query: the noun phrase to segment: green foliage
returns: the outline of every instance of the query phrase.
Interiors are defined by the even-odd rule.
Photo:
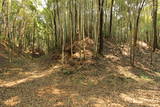
[[[14,59],[12,63],[13,63],[14,66],[24,66],[26,63],[26,61],[21,58],[16,58],[18,59]]]
[[[10,34],[12,34],[11,41],[14,41],[16,47],[22,42],[23,47],[21,48],[27,47],[25,50],[32,48],[37,48],[39,47],[46,51],[54,50],[56,48],[62,48],[62,37],[64,36],[64,40],[68,46],[71,42],[71,38],[73,43],[75,39],[76,40],[81,39],[84,37],[89,36],[96,42],[98,38],[99,26],[99,14],[98,1],[92,0],[33,0],[11,0],[2,10],[2,0],[0,0],[1,5],[0,6],[0,10],[3,15],[7,16],[7,8],[8,10],[8,20],[9,26],[6,24]],[[126,42],[132,35],[136,20],[137,8],[141,4],[142,0],[114,0],[113,21],[113,29],[112,33],[115,38],[119,41]],[[152,15],[151,17],[152,9],[152,2],[146,1],[145,6],[142,11],[140,19],[139,31],[138,38],[142,40],[146,40],[146,32],[152,34]],[[104,37],[108,37],[109,27],[110,10],[111,4],[111,0],[105,0],[105,4],[103,8],[104,12],[104,26],[102,34]],[[0,21],[2,22],[1,27],[5,26],[3,16],[0,16]],[[157,20],[158,26],[160,25],[160,13]],[[0,39],[3,40],[6,36],[1,34]],[[6,31],[3,28],[2,31]],[[5,32],[0,32],[3,33]],[[159,9],[158,12],[159,13]]]
[[[70,75],[74,73],[73,71],[67,69],[63,69],[62,71],[64,75]]]
[[[150,79],[150,77],[146,75],[141,75],[140,78],[145,79]]]

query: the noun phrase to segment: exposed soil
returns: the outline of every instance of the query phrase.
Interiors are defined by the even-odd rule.
[[[10,66],[6,65],[8,67],[6,69],[0,72],[0,107],[160,107],[160,52],[157,50],[153,57],[153,65],[150,64],[150,52],[148,49],[144,49],[140,47],[137,51],[136,56],[136,66],[134,67],[130,66],[129,61],[128,46],[126,45],[119,47],[109,42],[104,45],[106,46],[103,57],[101,56],[97,58],[93,57],[89,57],[84,60],[74,59],[69,59],[67,63],[63,66],[57,61],[50,62],[49,58],[42,58],[34,60],[26,60],[23,62]],[[7,63],[2,61],[1,63]]]

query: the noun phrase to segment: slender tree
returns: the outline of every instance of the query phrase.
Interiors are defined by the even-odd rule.
[[[153,0],[153,29],[154,33],[153,46],[153,53],[156,49],[157,47],[158,49],[157,36],[157,14],[158,4],[158,0]]]
[[[134,67],[135,55],[135,50],[137,42],[138,36],[139,23],[141,12],[145,4],[145,0],[141,0],[143,1],[139,3],[139,1],[137,0],[137,6],[135,6],[139,9],[137,11],[135,23],[133,33],[133,41],[131,55],[132,53],[131,58],[131,63]]]
[[[112,35],[112,24],[113,20],[112,22],[113,18],[113,8],[114,0],[111,0],[110,15],[110,19],[109,30],[109,36],[111,39]]]
[[[99,0],[99,11],[100,15],[99,18],[100,16],[99,21],[99,48],[98,53],[101,54],[102,54],[103,50],[103,14],[104,14],[103,10],[104,0]]]

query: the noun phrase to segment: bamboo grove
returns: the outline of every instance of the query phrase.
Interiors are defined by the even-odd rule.
[[[66,46],[70,45],[72,46],[74,41],[81,40],[87,37],[92,38],[96,42],[95,49],[95,54],[103,54],[103,42],[111,39],[119,43],[129,43],[131,48],[131,63],[134,64],[134,60],[136,44],[137,40],[145,41],[152,46],[153,53],[157,47],[158,49],[159,35],[158,37],[159,31],[158,33],[160,22],[160,16],[158,8],[158,4],[159,0],[41,0],[0,0],[0,42],[7,42],[11,48],[10,53],[10,57],[13,50],[18,52],[20,54],[27,50],[31,50],[33,51],[37,48],[41,48],[47,52],[51,52],[55,49],[59,49],[62,50],[62,57],[65,55],[64,51]],[[70,52],[72,55],[72,48]]]

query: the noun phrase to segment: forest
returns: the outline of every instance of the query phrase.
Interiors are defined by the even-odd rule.
[[[160,107],[160,5],[160,0],[0,0],[0,107]]]

